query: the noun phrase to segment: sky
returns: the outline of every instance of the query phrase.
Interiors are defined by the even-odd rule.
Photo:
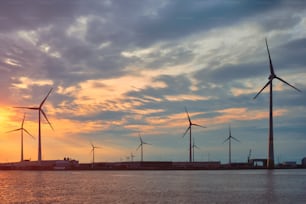
[[[253,98],[268,81],[269,63],[265,41],[267,39],[276,75],[303,91],[299,92],[279,81],[273,81],[274,113],[274,139],[275,161],[300,161],[306,154],[306,80],[306,4],[301,0],[286,1],[200,0],[88,0],[39,0],[5,0],[0,7],[0,132],[0,162],[20,161],[20,132],[7,132],[20,127],[25,112],[26,116],[24,126],[35,138],[24,136],[24,159],[37,160],[38,137],[38,111],[13,108],[17,106],[38,106],[51,88],[54,88],[42,108],[55,130],[50,128],[46,120],[42,118],[42,159],[61,159],[68,157],[87,163],[92,161],[91,144],[100,147],[95,150],[95,162],[128,161],[131,154],[135,155],[134,161],[140,160],[139,135],[150,145],[144,145],[144,161],[189,161],[189,136],[182,137],[189,123],[185,111],[186,106],[193,122],[206,127],[192,127],[194,142],[199,148],[195,150],[195,161],[228,161],[228,143],[223,142],[229,135],[229,124],[233,136],[241,142],[232,141],[232,162],[246,162],[251,148],[251,158],[267,158],[269,91],[265,90],[254,100]]]

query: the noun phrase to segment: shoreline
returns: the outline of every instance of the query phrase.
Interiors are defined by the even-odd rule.
[[[109,162],[87,163],[79,163],[75,160],[45,160],[41,161],[27,161],[7,163],[0,163],[0,170],[31,170],[64,171],[70,170],[73,171],[128,171],[185,171],[210,170],[256,170],[269,169],[265,164],[257,166],[252,163],[241,163],[221,164],[220,161],[200,162],[182,162],[160,161],[147,161],[139,162],[141,161],[129,162]],[[287,165],[279,164],[269,170],[278,169],[306,169],[306,167],[302,165],[297,164],[293,165]]]

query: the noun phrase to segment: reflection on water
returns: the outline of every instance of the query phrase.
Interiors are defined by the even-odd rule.
[[[1,203],[115,203],[306,203],[306,170],[233,170],[231,171],[0,171],[0,195]]]

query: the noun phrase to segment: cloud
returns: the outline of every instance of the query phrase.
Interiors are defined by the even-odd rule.
[[[176,1],[174,2],[170,2],[160,9],[156,15],[146,17],[144,22],[140,24],[138,32],[143,34],[143,38],[139,39],[140,44],[146,45],[147,43],[151,43],[155,41],[166,40],[172,40],[203,30],[208,30],[224,26],[227,26],[240,21],[257,13],[263,12],[269,8],[277,6],[278,1],[270,2],[257,2],[247,3],[243,1],[230,1],[226,3],[221,1],[210,1],[206,2],[200,1],[195,1],[191,4],[184,1]]]
[[[43,1],[31,0],[28,2],[17,0],[10,1],[4,1],[1,7],[0,12],[1,13],[0,18],[1,32],[12,32],[18,30],[31,30],[43,25],[54,23],[56,22],[59,23],[63,20],[72,20],[74,16],[73,13],[75,10],[77,5],[76,1],[67,0],[66,2],[56,0],[52,1]]]
[[[51,85],[52,87],[53,83],[51,80],[41,80],[33,81],[29,78],[25,77],[21,77],[15,81],[17,81],[17,82],[12,84],[13,86],[13,87],[21,89],[26,89],[30,87],[28,86],[32,86],[36,85],[40,86]]]

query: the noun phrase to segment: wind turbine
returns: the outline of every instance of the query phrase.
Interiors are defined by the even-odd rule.
[[[95,149],[97,148],[101,148],[97,146],[94,146],[91,142],[91,144],[92,150],[91,148],[92,156],[92,169],[94,167],[95,159]]]
[[[247,160],[249,164],[250,162],[252,151],[252,149],[249,149],[248,159],[247,157]]]
[[[42,157],[41,144],[41,114],[42,114],[48,123],[52,130],[53,130],[53,128],[46,115],[42,108],[46,100],[51,92],[53,88],[52,87],[46,96],[42,101],[38,107],[14,107],[16,108],[20,108],[33,110],[37,110],[38,112],[38,161],[41,161]]]
[[[146,144],[151,145],[151,144],[144,142],[141,137],[139,133],[139,135],[140,143],[136,150],[137,151],[140,147],[141,149],[141,162],[143,162],[143,145]]]
[[[134,159],[135,155],[133,155],[132,151],[130,156],[132,163],[133,161],[133,157]]]
[[[192,154],[193,162],[195,161],[194,157],[195,159],[194,154],[194,150],[195,148],[199,149],[199,148],[195,143],[195,139],[193,138],[192,150],[193,156]]]
[[[34,136],[29,133],[24,127],[24,123],[26,114],[25,113],[22,121],[21,126],[21,127],[17,129],[12,130],[7,132],[8,133],[10,132],[21,131],[21,161],[25,160],[24,159],[23,150],[23,132],[25,132],[34,139]]]
[[[192,132],[191,128],[192,130],[192,126],[196,126],[204,128],[206,128],[206,127],[193,123],[192,122],[187,109],[185,106],[185,112],[186,112],[189,123],[189,126],[188,127],[183,135],[183,138],[187,133],[189,130],[189,141],[190,139],[189,143],[190,141],[189,146],[189,162],[192,162]]]
[[[231,135],[231,127],[229,124],[229,136],[225,139],[223,143],[225,143],[227,140],[229,143],[229,165],[231,165],[231,141],[232,139],[238,142],[240,142],[240,141]]]
[[[278,79],[279,80],[296,90],[300,92],[302,91],[300,90],[279,77],[275,74],[271,58],[268,46],[267,39],[265,39],[266,45],[267,50],[269,59],[270,70],[270,74],[268,78],[268,81],[264,86],[253,98],[254,99],[256,99],[259,94],[269,85],[270,87],[270,93],[269,110],[269,127],[268,146],[268,155],[267,166],[269,169],[273,169],[274,167],[274,153],[273,134],[273,81],[274,79]]]

